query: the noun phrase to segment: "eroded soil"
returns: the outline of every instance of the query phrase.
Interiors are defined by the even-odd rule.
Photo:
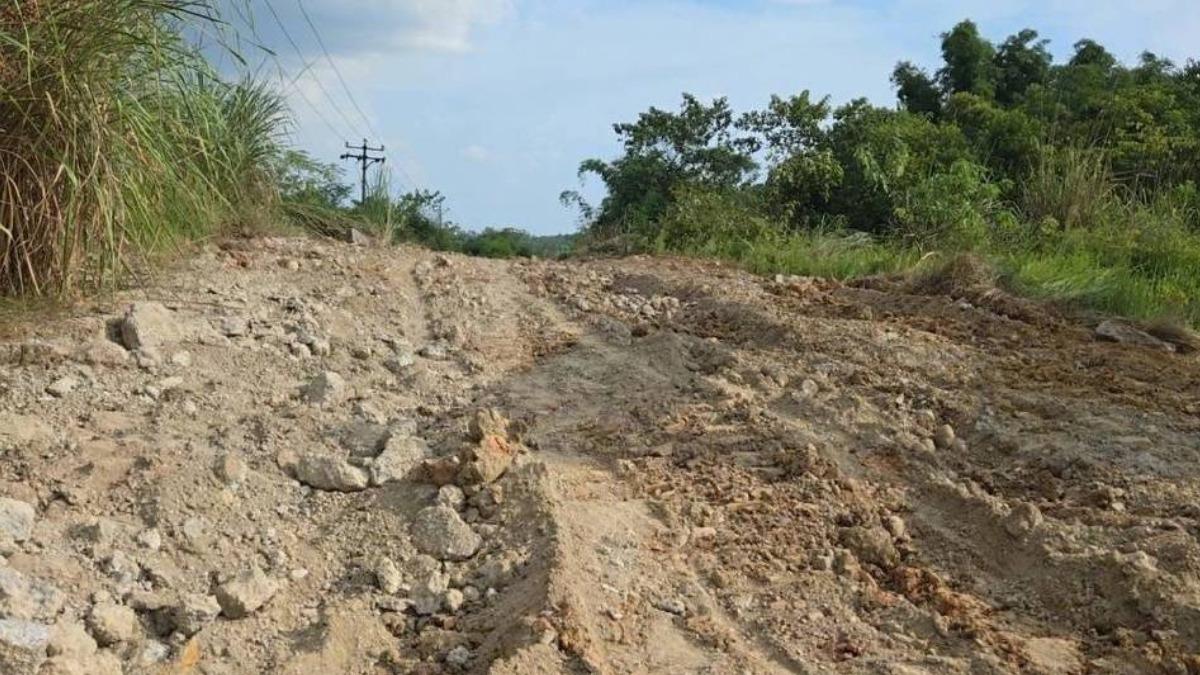
[[[0,348],[0,497],[0,671],[58,673],[486,673],[1191,673],[1200,670],[1200,365],[1196,357],[1097,341],[1089,328],[1004,298],[919,295],[885,284],[856,288],[815,279],[766,280],[714,264],[647,258],[585,262],[504,262],[304,240],[265,239],[214,247],[147,287],[20,331]]]

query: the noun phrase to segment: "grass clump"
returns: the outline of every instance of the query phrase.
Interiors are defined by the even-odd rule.
[[[259,210],[272,204],[275,187],[269,168],[278,151],[287,113],[280,97],[259,83],[223,81],[184,36],[185,31],[220,32],[216,9],[205,0],[4,0],[0,7],[0,188],[0,292],[11,294],[61,294],[110,281],[136,261],[186,240],[209,235],[228,227],[250,227],[265,218]]]

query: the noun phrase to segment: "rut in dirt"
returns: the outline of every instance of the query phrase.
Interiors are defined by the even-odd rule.
[[[870,289],[799,277],[765,280],[710,263],[648,258],[582,262],[505,262],[306,240],[267,239],[216,246],[151,286],[41,325],[0,346],[0,663],[4,672],[497,672],[1184,673],[1200,664],[1196,482],[1200,432],[1200,370],[1194,357],[1140,344],[1099,343],[1091,329],[1003,296],[883,285]]]

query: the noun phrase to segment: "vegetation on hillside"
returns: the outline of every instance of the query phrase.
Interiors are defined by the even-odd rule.
[[[611,161],[591,159],[581,164],[581,176],[597,176],[608,190],[602,202],[592,206],[570,191],[563,202],[580,207],[588,245],[721,256],[759,270],[849,277],[934,264],[966,250],[984,255],[997,266],[1005,283],[1027,294],[1139,317],[1172,317],[1200,322],[1200,63],[1178,66],[1147,51],[1134,65],[1123,65],[1097,42],[1081,39],[1066,62],[1056,63],[1036,31],[1024,30],[996,45],[983,38],[974,23],[965,20],[942,36],[943,65],[933,73],[904,61],[891,73],[900,104],[894,108],[878,107],[860,99],[838,107],[806,91],[790,97],[773,97],[764,109],[737,114],[723,98],[707,103],[685,93],[678,112],[652,108],[632,122],[614,125],[624,153]]]

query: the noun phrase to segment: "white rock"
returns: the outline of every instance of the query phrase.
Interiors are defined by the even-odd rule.
[[[304,455],[295,466],[296,479],[306,485],[320,490],[344,492],[355,492],[365,490],[370,482],[368,474],[363,470],[339,458],[322,455]]]
[[[424,509],[418,513],[410,527],[413,544],[422,552],[442,560],[467,560],[479,550],[483,539],[461,518],[455,509],[445,506],[433,506]]]
[[[321,406],[334,405],[343,401],[348,395],[348,387],[345,381],[338,373],[331,371],[325,371],[314,378],[304,387],[302,394],[305,401],[311,404]]]
[[[248,616],[259,609],[269,601],[278,590],[278,585],[257,567],[251,568],[216,589],[216,598],[224,615],[231,619],[240,619]]]
[[[43,624],[20,620],[8,619],[0,619],[0,673],[11,673],[15,675],[35,674],[46,658],[46,652],[50,639],[50,627]]]
[[[32,529],[36,518],[36,510],[31,504],[18,500],[4,497],[0,497],[0,537],[7,537],[16,542],[22,542],[28,540],[32,533]]]
[[[174,629],[188,637],[193,636],[214,620],[222,612],[222,607],[215,596],[188,593],[183,595],[171,611],[171,618]]]
[[[46,387],[46,393],[57,398],[63,398],[67,396],[80,386],[80,382],[77,378],[70,376],[65,376],[56,380]]]
[[[149,347],[158,347],[181,340],[183,335],[176,315],[159,302],[139,302],[131,305],[127,310],[119,326],[122,342],[128,350],[144,350]]]
[[[431,454],[427,443],[419,438],[408,436],[392,436],[386,443],[383,450],[371,465],[371,481],[373,485],[379,486],[404,479],[421,466],[425,459],[429,458]]]
[[[94,605],[87,619],[88,626],[97,642],[101,646],[108,646],[129,641],[134,637],[137,625],[137,618],[133,610],[127,607],[109,602]]]
[[[8,567],[0,567],[0,615],[8,618],[35,621],[52,621],[63,607],[64,601],[62,593],[54,586],[32,579]]]

